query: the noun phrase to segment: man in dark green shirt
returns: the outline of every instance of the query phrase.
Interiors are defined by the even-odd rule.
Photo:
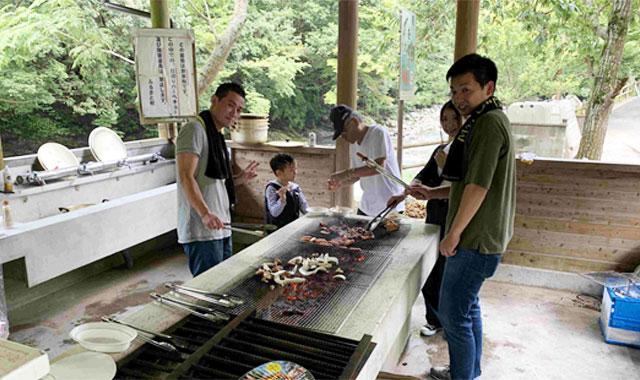
[[[449,204],[446,235],[440,244],[440,253],[447,258],[441,288],[438,316],[444,327],[448,342],[451,365],[431,368],[431,376],[437,379],[473,379],[481,375],[482,324],[478,295],[484,281],[495,273],[502,254],[512,236],[515,213],[515,154],[510,124],[497,99],[493,96],[497,79],[497,68],[491,60],[474,53],[461,58],[453,64],[447,73],[451,94],[451,99],[466,121],[452,144],[441,176],[452,182],[450,188],[429,189],[422,186],[411,188],[412,192],[425,199],[439,198],[448,196]]]

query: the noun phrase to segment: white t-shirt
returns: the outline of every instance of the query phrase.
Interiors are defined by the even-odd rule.
[[[450,142],[444,146],[443,149],[442,148],[444,154],[448,155],[448,154],[450,150],[451,144],[453,142]],[[441,176],[444,169],[438,166],[437,167],[438,176]]]
[[[389,133],[382,127],[373,125],[369,126],[361,144],[356,143],[350,148],[351,167],[356,168],[364,166],[364,162],[356,153],[362,153],[370,159],[375,160],[379,158],[385,158],[385,169],[395,175],[396,177],[401,178],[396,156]],[[402,186],[380,174],[375,174],[377,175],[360,178],[360,185],[363,191],[363,195],[359,207],[361,211],[370,216],[375,216],[386,208],[386,204],[391,196],[400,194],[405,190]],[[398,212],[404,211],[404,202],[402,202],[395,207]]]

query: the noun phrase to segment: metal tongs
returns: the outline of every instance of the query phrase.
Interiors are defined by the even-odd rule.
[[[267,234],[266,233],[265,231],[258,231],[248,230],[243,228],[233,227],[235,226],[228,224],[230,223],[225,223],[225,224],[224,228],[235,232],[242,233],[259,237],[263,237]]]
[[[402,186],[406,189],[410,189],[410,185],[407,184],[399,178],[379,165],[373,160],[370,159],[365,155],[359,152],[356,154],[361,158],[362,158],[366,165],[374,169],[389,179],[397,183]]]
[[[265,224],[249,223],[233,222],[228,224],[226,223],[224,224],[229,225],[232,227],[244,228],[255,229],[266,231],[273,231],[277,230],[277,226],[272,224]]]
[[[188,348],[187,343],[181,341],[174,337],[170,335],[155,332],[148,330],[142,328],[129,323],[105,316],[101,318],[102,321],[110,323],[115,323],[123,325],[134,329],[134,330],[160,338],[167,341],[158,341],[139,334],[135,337],[150,344],[167,351],[173,352],[177,352],[179,347],[180,348],[184,349]]]
[[[219,294],[205,291],[180,285],[170,283],[166,283],[165,287],[177,293],[186,295],[220,306],[231,308],[242,304],[245,302],[242,298],[227,294]]]
[[[391,204],[384,209],[377,215],[366,224],[364,228],[367,231],[374,231],[388,214],[394,209],[395,205],[396,204]]]
[[[210,321],[217,322],[223,320],[225,321],[230,319],[229,315],[203,306],[183,301],[177,300],[160,295],[156,293],[151,293],[150,296],[159,302],[168,306],[187,312],[191,314]],[[203,312],[197,311],[202,310]]]

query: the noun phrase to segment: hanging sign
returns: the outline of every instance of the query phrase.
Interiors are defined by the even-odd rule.
[[[149,29],[134,28],[133,33],[135,56],[136,79],[139,98],[141,124],[150,124],[162,122],[178,121],[189,118],[196,117],[198,112],[197,89],[195,62],[195,38],[193,30],[169,29],[161,29],[157,28]]]
[[[400,61],[400,73],[399,100],[409,100],[413,98],[415,91],[415,74],[416,70],[415,57],[416,33],[415,30],[416,22],[416,18],[415,14],[405,9],[402,9],[400,20],[401,22],[401,38]]]

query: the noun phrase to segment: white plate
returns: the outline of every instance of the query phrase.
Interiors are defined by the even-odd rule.
[[[49,374],[44,379],[52,378],[56,380],[112,380],[116,373],[117,368],[115,362],[111,356],[103,353],[89,352],[85,352],[64,358],[56,362],[51,364]]]
[[[44,170],[49,170],[60,169],[69,167],[78,166],[79,164],[78,158],[73,153],[73,152],[63,145],[58,143],[50,142],[40,146],[37,152],[37,157],[40,164]]]
[[[71,330],[69,334],[71,338],[77,342],[83,347],[88,350],[103,352],[122,352],[129,348],[130,343],[137,335],[136,331],[129,327],[112,323],[100,322],[93,322],[80,325]]]
[[[329,210],[325,207],[321,207],[313,206],[307,208],[307,214],[305,215],[312,216],[323,216],[327,214]]]
[[[303,147],[305,144],[305,142],[297,141],[273,141],[268,143],[268,145],[269,145],[282,148],[284,148]]]
[[[332,213],[332,214],[342,216],[352,213],[354,211],[350,208],[341,206],[335,206],[329,209]]]
[[[89,136],[89,146],[94,157],[99,161],[104,162],[117,160],[121,160],[127,157],[127,150],[125,145],[121,138],[111,129],[103,127],[93,129]]]

